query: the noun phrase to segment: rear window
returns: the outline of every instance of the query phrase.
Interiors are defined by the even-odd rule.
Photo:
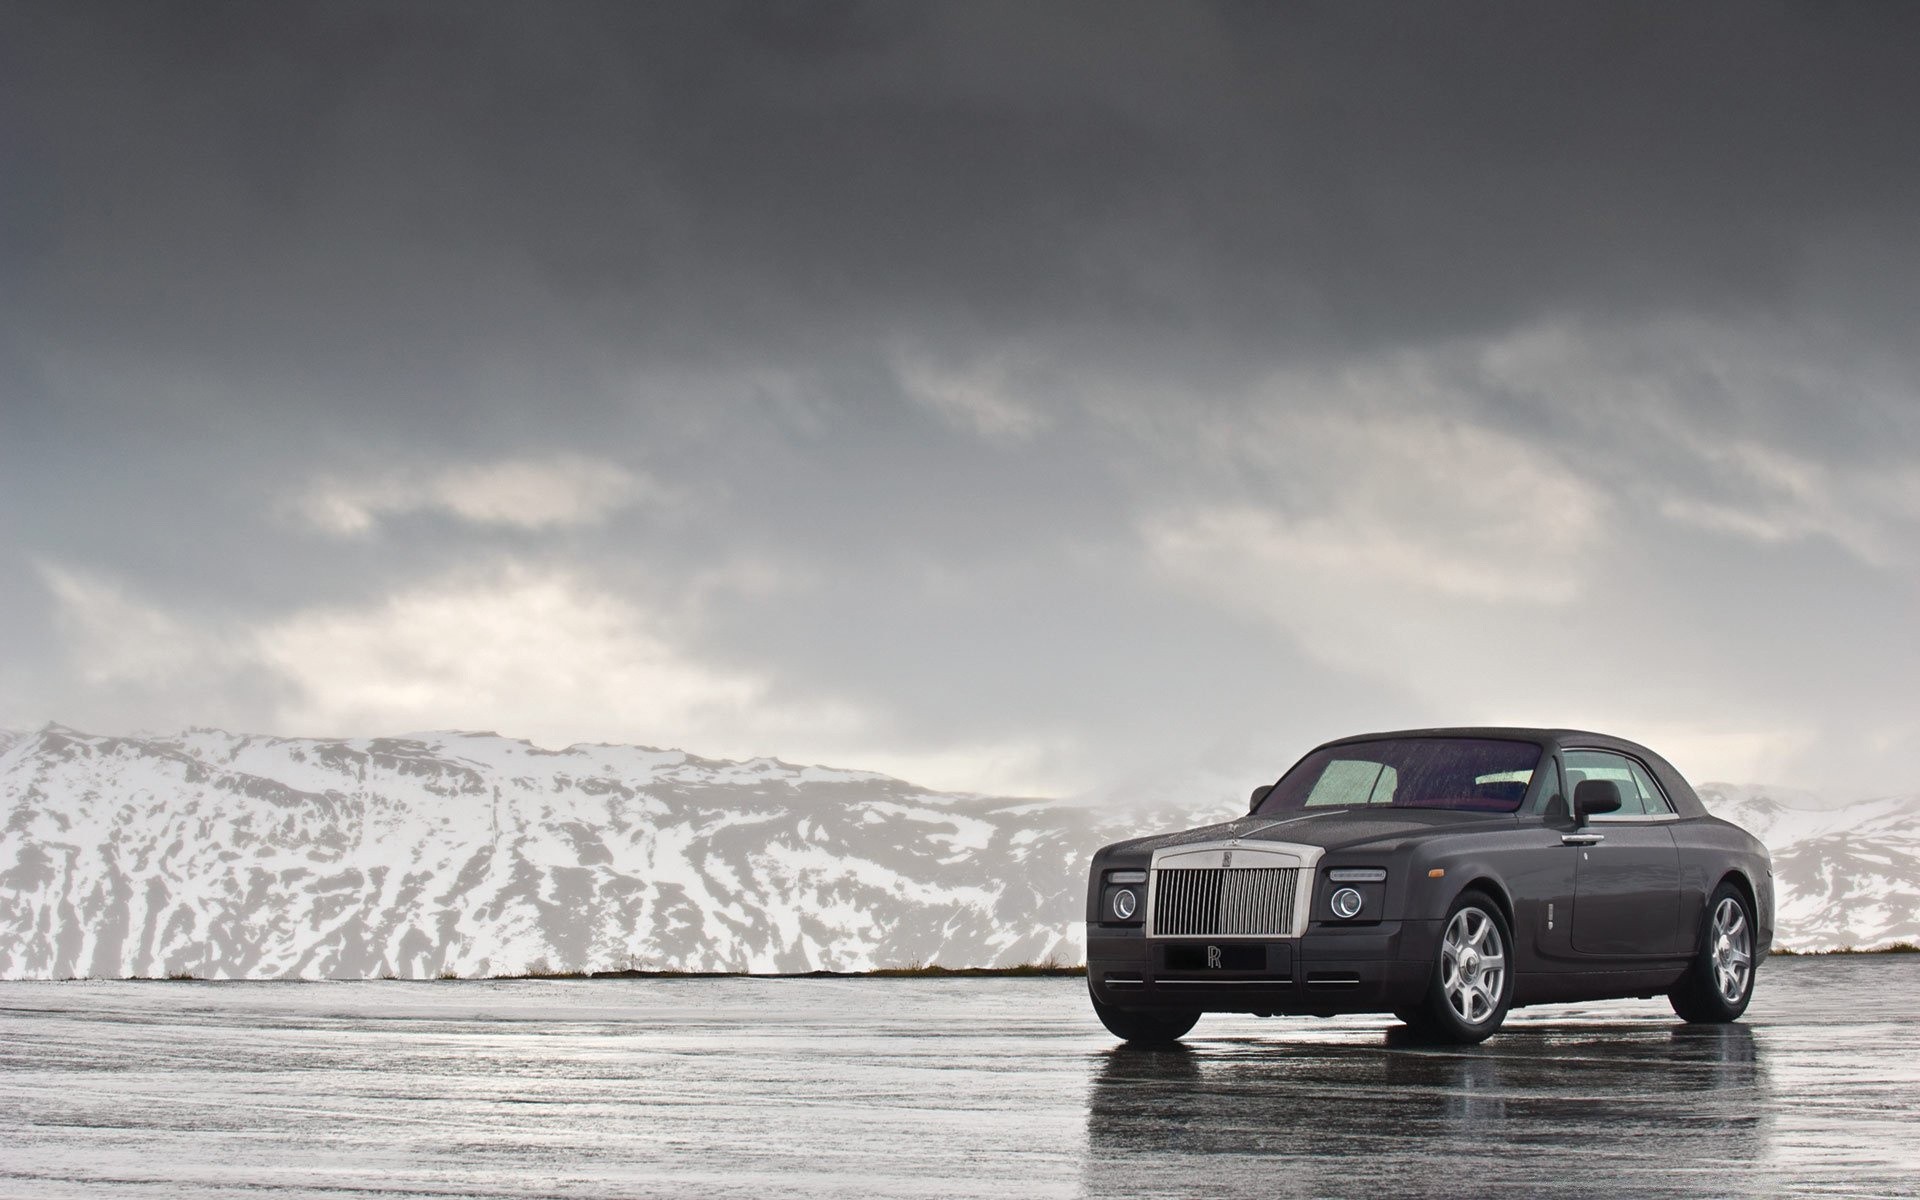
[[[1288,772],[1256,810],[1260,814],[1326,807],[1396,807],[1508,813],[1518,811],[1544,751],[1536,744],[1495,739],[1444,738],[1405,738],[1346,744],[1314,751]]]

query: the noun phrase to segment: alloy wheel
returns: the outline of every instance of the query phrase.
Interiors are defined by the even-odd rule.
[[[1712,959],[1716,988],[1729,1004],[1737,1004],[1745,994],[1752,972],[1751,932],[1743,906],[1733,897],[1725,897],[1715,909],[1712,931],[1713,942]]]
[[[1469,1025],[1479,1025],[1490,1019],[1498,1008],[1504,985],[1506,967],[1503,941],[1498,928],[1488,913],[1477,907],[1468,906],[1456,913],[1447,928],[1443,942],[1443,986],[1449,1006],[1459,1019]]]

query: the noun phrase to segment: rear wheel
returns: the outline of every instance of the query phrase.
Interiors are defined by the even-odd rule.
[[[1731,883],[1722,883],[1709,901],[1701,947],[1680,983],[1668,995],[1675,1012],[1688,1023],[1725,1023],[1735,1020],[1748,1008],[1754,983],[1754,921],[1745,896]]]
[[[1119,1009],[1093,998],[1092,1006],[1101,1023],[1115,1036],[1129,1043],[1143,1045],[1162,1045],[1177,1041],[1193,1028],[1200,1016],[1199,1012],[1161,1013]]]
[[[1422,1034],[1456,1044],[1473,1044],[1485,1040],[1501,1026],[1512,1002],[1513,978],[1509,957],[1512,940],[1506,921],[1493,901],[1483,893],[1469,890],[1456,900],[1447,917],[1425,1003],[1395,1014]]]

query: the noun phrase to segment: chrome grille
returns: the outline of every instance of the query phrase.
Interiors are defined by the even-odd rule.
[[[1294,931],[1298,868],[1175,868],[1155,870],[1151,936],[1291,936]]]

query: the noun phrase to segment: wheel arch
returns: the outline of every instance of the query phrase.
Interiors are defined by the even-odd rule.
[[[1711,898],[1723,885],[1732,884],[1742,896],[1748,908],[1748,915],[1753,927],[1754,949],[1757,956],[1766,952],[1759,944],[1762,919],[1755,889],[1750,879],[1740,867],[1731,867],[1722,873],[1708,893],[1707,916],[1698,924],[1694,953],[1699,951],[1698,939],[1703,936],[1712,908]]]
[[[1504,885],[1493,874],[1483,871],[1474,874],[1455,894],[1449,902],[1449,909],[1469,892],[1478,892],[1488,897],[1499,911],[1510,934],[1517,938],[1514,907],[1511,898]]]

